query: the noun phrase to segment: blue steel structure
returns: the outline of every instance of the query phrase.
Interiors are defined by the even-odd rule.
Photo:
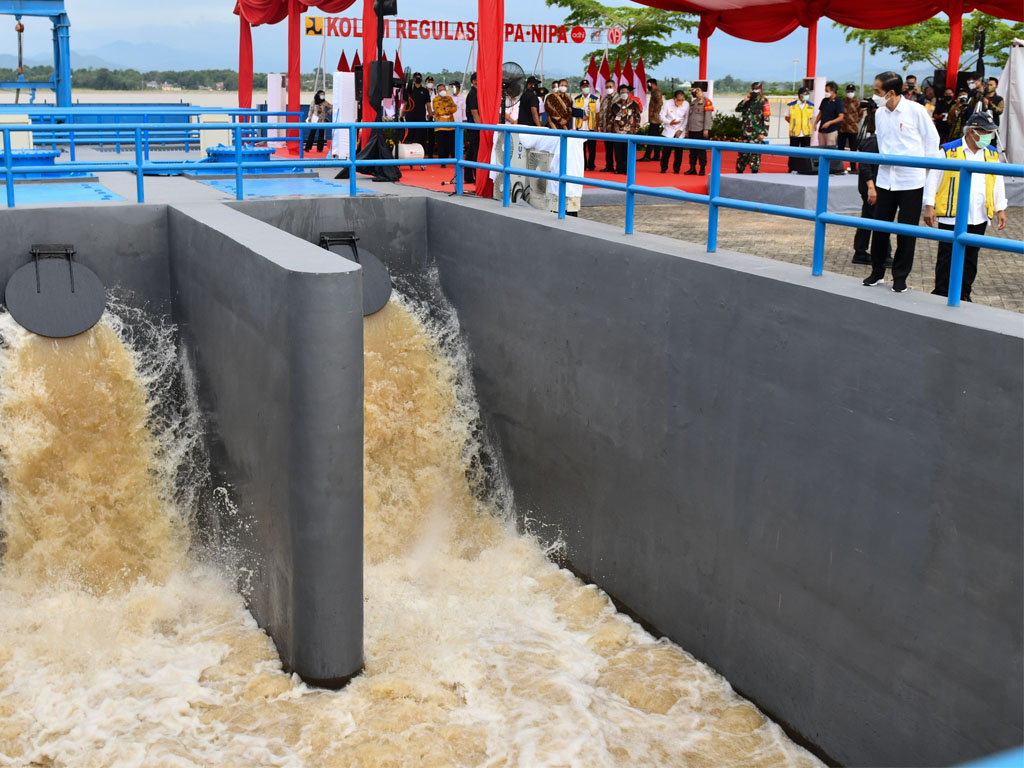
[[[455,124],[455,158],[366,160],[346,159],[287,160],[290,165],[304,168],[333,167],[349,169],[349,195],[357,196],[357,171],[360,167],[393,166],[455,165],[455,194],[464,194],[463,169],[470,168],[503,174],[503,207],[511,205],[509,176],[516,175],[558,181],[558,218],[566,217],[566,184],[570,183],[626,192],[625,234],[633,234],[635,195],[640,194],[708,205],[707,252],[717,251],[718,210],[724,208],[784,216],[815,223],[812,275],[823,275],[826,225],[839,225],[953,243],[948,306],[959,306],[965,246],[977,246],[1024,255],[1024,242],[966,232],[966,221],[972,174],[979,173],[1024,178],[1024,164],[966,162],[948,159],[906,157],[760,144],[724,144],[712,141],[546,129],[509,125]],[[923,226],[873,220],[828,212],[829,160],[948,170],[959,172],[957,219],[953,232]],[[146,122],[118,123],[117,130],[130,136],[135,152],[134,162],[60,162],[60,170],[98,172],[135,172],[137,179],[137,201],[145,202],[144,180],[145,172],[194,169],[194,161],[151,163],[148,158],[149,134],[156,131],[228,130],[233,133],[234,159],[204,163],[204,169],[231,171],[235,174],[237,200],[244,200],[243,170],[280,167],[281,161],[247,161],[242,152],[243,145],[267,140],[263,133],[270,125],[247,122],[259,114],[249,110],[210,110],[233,119],[232,123],[161,123],[158,129]],[[720,195],[721,153],[725,151],[819,158],[817,198],[814,210],[725,198]],[[691,193],[673,188],[641,186],[635,183],[636,148],[639,143],[669,147],[702,148],[712,153],[708,194]],[[502,164],[484,163],[462,159],[465,130],[490,131],[496,133],[529,133],[559,137],[561,162],[557,173],[511,167],[510,142],[505,140]],[[569,176],[566,167],[568,137],[628,142],[626,182]],[[301,131],[311,129],[348,130],[350,146],[357,146],[357,132],[366,128],[395,128],[394,123],[287,123],[287,129],[298,135],[272,140],[301,142]],[[8,207],[14,207],[14,172],[10,143],[10,132],[38,130],[32,126],[0,126],[4,141],[4,171]],[[70,134],[73,148],[75,135],[110,130],[110,124],[76,122]],[[53,173],[53,166],[21,166],[18,173]],[[53,116],[70,118],[81,111],[52,111]],[[430,128],[431,123],[406,122],[404,128]]]
[[[19,20],[23,17],[49,17],[53,25],[52,36],[54,63],[54,73],[48,82],[28,82],[22,77],[14,82],[0,82],[0,88],[32,90],[33,94],[36,88],[49,88],[55,92],[57,107],[71,107],[72,101],[70,55],[69,41],[70,21],[65,9],[64,0],[0,0],[0,14],[12,15]]]

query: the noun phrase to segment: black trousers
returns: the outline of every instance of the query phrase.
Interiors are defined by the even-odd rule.
[[[409,128],[406,133],[406,142],[411,143],[420,144],[423,148],[426,157],[427,128]]]
[[[325,143],[325,129],[315,129],[307,132],[307,136],[304,145],[304,151],[310,151],[313,145],[314,141],[316,141],[318,151],[322,151]]]
[[[790,136],[789,138],[790,146],[799,147],[810,147],[810,136]],[[788,170],[793,171],[797,170],[794,164],[796,158],[790,157],[788,159]]]
[[[859,138],[857,133],[845,133],[840,131],[838,135],[836,150],[842,150],[847,147],[852,151],[857,152],[859,145]],[[850,162],[850,170],[856,170],[856,163]]]
[[[586,140],[584,145],[585,167],[588,170],[594,170],[596,167],[596,158],[597,142],[594,140]]]
[[[876,187],[877,191],[877,199],[874,219],[889,222],[895,220],[902,224],[919,224],[923,198],[923,188],[895,191]],[[893,259],[892,275],[894,282],[905,282],[912,269],[917,238],[911,236],[897,235],[897,243]],[[873,239],[871,252],[872,266],[872,274],[880,276],[885,274],[885,263],[887,255],[889,236]]]
[[[705,171],[707,163],[707,151],[704,149],[691,149],[689,152],[689,170],[695,170],[698,164],[702,173]],[[691,139],[703,139],[703,131],[687,131],[687,137]]]
[[[628,145],[626,141],[614,142],[615,173],[624,174],[627,172],[627,161]]]
[[[476,162],[479,149],[479,131],[475,130],[468,130],[464,132],[464,151],[465,155],[464,159]],[[471,184],[475,182],[476,169],[467,167],[464,171],[464,183]]]
[[[887,260],[891,250],[891,246],[890,239],[887,233],[879,232],[873,232],[867,229],[857,229],[854,238],[854,246],[855,252],[860,253],[869,254],[873,240],[883,240]],[[876,206],[868,204],[866,193],[862,197],[862,205],[861,218],[868,219],[876,219],[875,212]]]
[[[660,146],[652,145],[646,145],[644,148],[644,154],[643,159],[648,159],[657,160],[661,159],[663,151],[667,153],[667,149]],[[659,123],[649,123],[645,131],[646,135],[651,136],[662,136],[662,125]]]
[[[676,148],[662,147],[662,153],[660,161],[662,171],[667,171],[670,155],[672,156],[673,165],[673,169],[675,173],[679,172],[681,168],[683,156],[683,148]]]
[[[953,243],[939,242],[938,246],[935,276],[935,286],[932,294],[943,296],[948,296],[952,258]],[[977,275],[979,248],[969,246],[965,248],[963,275],[961,286],[961,299],[970,300],[973,283]],[[968,225],[967,232],[977,235],[984,235],[988,223],[983,222],[976,225]],[[950,231],[954,229],[953,225],[946,224],[939,222],[939,228]]]
[[[615,147],[618,142],[608,141],[604,141],[605,159],[605,166],[604,170],[609,171],[615,171]]]
[[[426,139],[426,143],[424,147],[425,151],[425,157],[434,157],[435,155],[436,142],[435,129],[430,128],[425,129]]]
[[[454,129],[450,130],[435,130],[437,148],[437,158],[454,158]]]

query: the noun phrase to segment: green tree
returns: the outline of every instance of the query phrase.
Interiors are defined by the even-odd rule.
[[[694,31],[699,25],[699,19],[694,15],[640,6],[607,6],[592,0],[545,0],[548,6],[566,8],[569,12],[565,20],[566,25],[618,27],[624,32],[624,43],[608,51],[609,58],[613,60],[617,56],[624,60],[630,55],[634,60],[642,58],[646,68],[651,70],[667,59],[675,57],[696,58],[699,54],[699,47],[689,43],[669,41],[676,31]],[[591,54],[587,53],[583,58],[584,62],[589,61]]]
[[[879,30],[855,29],[836,24],[846,30],[846,40],[851,42],[866,43],[872,55],[886,50],[896,53],[907,67],[926,63],[936,69],[946,69],[950,37],[949,20],[941,17],[934,17],[918,24]],[[963,52],[960,59],[959,71],[973,70],[977,62],[977,54],[973,44],[977,30],[984,28],[986,32],[985,63],[1000,67],[1005,66],[1011,41],[1016,37],[1024,37],[1024,23],[1012,23],[975,11],[969,15],[963,17]]]

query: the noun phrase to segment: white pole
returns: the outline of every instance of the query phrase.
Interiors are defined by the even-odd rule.
[[[864,97],[865,64],[866,48],[866,41],[862,41],[862,54],[861,59],[860,82],[859,90],[860,98]]]

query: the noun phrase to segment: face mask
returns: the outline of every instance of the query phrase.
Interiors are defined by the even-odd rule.
[[[975,140],[978,146],[982,148],[989,146],[993,138],[994,134],[988,133],[986,134],[976,134],[976,138]]]
[[[976,86],[976,82],[968,82],[968,86],[969,90],[975,90]]]
[[[856,97],[856,91],[847,91],[845,96],[849,99],[852,99]]]
[[[613,95],[616,93],[615,92],[614,88],[609,88],[605,90],[608,95]]]
[[[581,92],[585,95],[589,95],[591,90],[589,87],[585,86],[581,87]]]
[[[806,100],[806,96],[802,94],[798,96],[798,98],[800,102],[804,102]]]
[[[629,94],[627,93],[620,93],[618,98],[622,101],[627,101],[629,98]]]
[[[439,89],[441,90],[438,90],[438,95],[442,97],[447,96],[447,91],[443,89]]]
[[[414,81],[414,82],[416,85],[420,85],[422,82],[420,78],[416,78]]]
[[[877,94],[875,94],[871,97],[874,103],[878,108],[884,107],[886,105],[886,101],[884,97]]]
[[[569,92],[568,91],[568,86],[559,86],[559,91],[563,93]]]

